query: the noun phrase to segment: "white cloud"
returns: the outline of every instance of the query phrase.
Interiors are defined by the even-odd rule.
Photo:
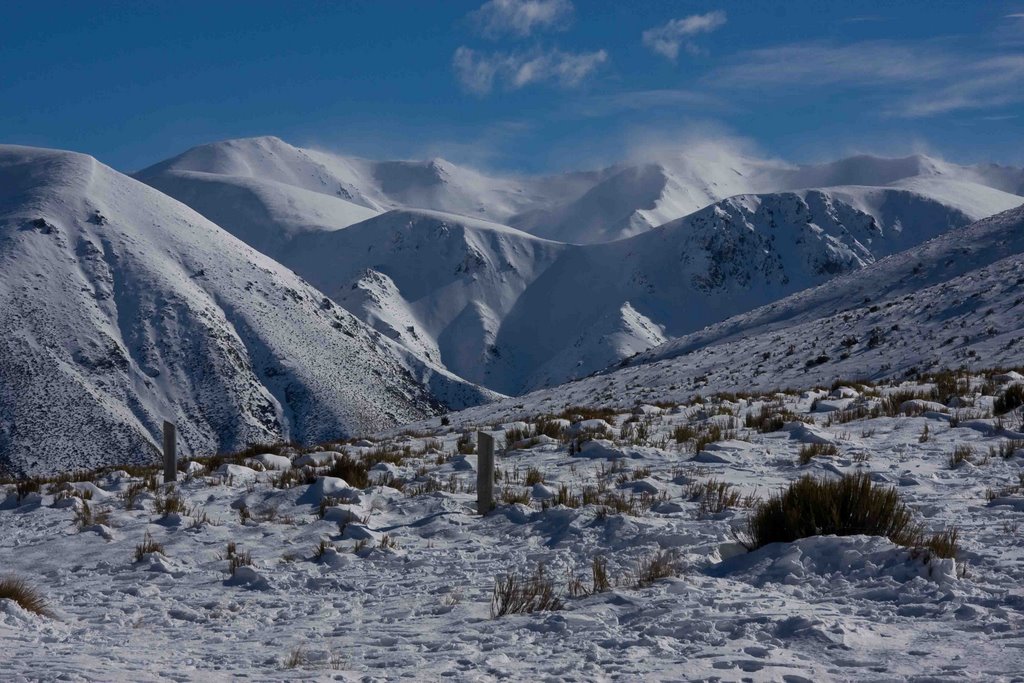
[[[680,46],[692,54],[699,53],[699,47],[690,39],[699,33],[710,33],[726,23],[726,13],[722,11],[713,11],[703,14],[693,15],[678,19],[674,19],[661,26],[649,29],[643,32],[642,37],[643,44],[653,51],[673,61],[677,59]]]
[[[529,35],[535,30],[558,30],[566,28],[572,17],[573,7],[571,0],[490,0],[469,15],[479,32],[486,37],[495,38],[505,35],[524,37]]]
[[[880,113],[909,118],[926,117],[956,111],[992,108],[1024,101],[1024,56],[1017,54],[975,54],[948,41],[899,42],[879,40],[837,45],[822,42],[804,43],[748,51],[741,54],[729,64],[712,72],[705,82],[716,87],[747,89],[762,96],[768,86],[801,88],[830,86],[862,89],[865,93],[865,106],[875,99]]]
[[[453,57],[453,65],[457,76],[463,87],[472,92],[483,95],[489,92],[499,83],[512,90],[539,83],[549,83],[565,88],[576,87],[609,60],[606,50],[578,53],[565,52],[555,49],[513,53],[484,53],[463,46],[456,50]]]

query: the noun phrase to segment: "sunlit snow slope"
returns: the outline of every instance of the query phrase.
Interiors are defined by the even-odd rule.
[[[70,469],[104,463],[152,458],[163,418],[177,422],[183,453],[239,448],[250,442],[286,439],[313,441],[340,434],[366,431],[484,400],[490,395],[417,358],[370,329],[285,268],[250,248],[184,205],[83,155],[6,145],[0,148],[0,457],[4,466],[19,471]]]

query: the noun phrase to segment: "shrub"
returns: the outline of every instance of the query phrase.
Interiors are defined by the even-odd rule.
[[[164,547],[153,539],[148,532],[146,532],[142,543],[136,546],[134,557],[136,563],[141,561],[146,554],[157,552],[163,554],[164,552]]]
[[[993,412],[997,415],[1004,414],[1024,405],[1024,384],[1017,384],[1015,383],[1007,387],[995,400],[993,406]]]
[[[83,498],[81,507],[75,513],[75,521],[80,531],[98,524],[105,525],[109,524],[110,511],[105,509],[99,509],[94,512],[87,501]]]
[[[229,563],[229,572],[233,577],[235,574],[237,569],[243,566],[252,566],[253,562],[250,551],[242,551],[234,550],[228,559]]]
[[[673,437],[676,442],[681,444],[693,439],[697,436],[697,431],[689,425],[677,425],[673,431]]]
[[[974,453],[970,446],[963,445],[959,445],[955,447],[953,454],[949,457],[949,466],[951,469],[957,467],[963,463],[972,461]]]
[[[340,478],[354,488],[362,489],[366,488],[370,485],[369,468],[367,462],[361,460],[357,460],[345,453],[341,458],[336,459],[329,472],[329,476]]]
[[[678,571],[678,565],[675,555],[668,551],[662,551],[651,556],[640,560],[637,565],[633,584],[637,588],[643,588],[651,585],[661,579],[675,575]]]
[[[172,491],[168,493],[166,497],[162,496],[157,496],[154,502],[155,511],[165,517],[175,513],[180,514],[184,514],[186,510],[186,506],[184,500]]]
[[[40,592],[25,581],[16,577],[5,577],[0,579],[0,599],[7,599],[12,600],[25,610],[41,616],[52,616],[44,598]]]
[[[886,537],[900,545],[915,546],[920,544],[922,533],[895,489],[874,485],[867,473],[854,473],[833,481],[818,479],[806,476],[794,482],[784,491],[759,504],[749,519],[745,535],[739,534],[739,540],[751,550],[776,542],[791,542],[798,539],[818,535],[836,535],[841,536],[861,534]]]
[[[550,611],[562,609],[563,605],[561,598],[555,591],[554,584],[546,575],[542,564],[538,564],[536,569],[532,575],[524,577],[511,573],[497,579],[492,594],[490,609],[491,618],[495,619],[510,614],[532,613],[539,611]]]
[[[526,486],[532,486],[538,483],[543,483],[545,480],[544,474],[538,469],[534,467],[530,467],[526,473],[524,482]]]
[[[838,455],[838,449],[834,444],[828,443],[813,443],[802,446],[799,452],[799,461],[801,465],[807,465],[814,457],[822,455]]]

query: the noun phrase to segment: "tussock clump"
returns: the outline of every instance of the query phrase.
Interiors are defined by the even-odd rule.
[[[456,449],[459,454],[472,454],[476,452],[476,447],[474,435],[468,432],[461,435],[456,442]]]
[[[610,590],[611,582],[607,566],[607,560],[599,556],[593,558],[591,566],[591,582],[589,587],[585,584],[584,579],[570,572],[568,582],[568,593],[572,598],[585,597]]]
[[[555,590],[554,582],[546,576],[543,565],[539,563],[533,574],[525,577],[510,573],[497,579],[492,594],[490,609],[491,618],[495,619],[505,615],[560,610],[563,606],[562,600]]]
[[[658,580],[676,575],[679,570],[678,561],[675,555],[669,551],[661,551],[639,561],[632,577],[634,588],[644,588],[654,584]]]
[[[539,483],[544,483],[545,479],[544,473],[535,467],[530,467],[526,472],[524,482],[526,486],[532,486]]]
[[[997,415],[1001,415],[1012,411],[1024,404],[1024,384],[1010,384],[995,400],[993,406],[993,412]]]
[[[672,436],[676,443],[682,444],[695,438],[699,432],[689,425],[678,425],[673,430]]]
[[[559,416],[572,422],[585,421],[583,420],[598,419],[608,420],[616,415],[616,411],[611,408],[599,408],[574,406],[565,409]]]
[[[702,433],[697,436],[693,446],[693,453],[697,454],[706,448],[707,445],[721,441],[733,439],[737,436],[734,430],[723,430],[718,424],[709,424]]]
[[[801,538],[819,535],[834,535],[843,536],[860,534],[886,537],[898,545],[918,546],[923,544],[922,530],[914,521],[911,513],[894,489],[874,484],[867,473],[856,473],[831,481],[806,476],[794,482],[784,491],[759,504],[749,519],[745,534],[738,534],[739,540],[751,550],[776,542],[791,542]]]
[[[43,596],[38,590],[22,579],[15,577],[2,577],[0,581],[0,599],[6,599],[13,600],[23,609],[41,616],[49,617],[53,616]]]
[[[538,420],[535,424],[535,430],[537,435],[544,435],[552,438],[559,439],[563,437],[564,427],[553,419],[544,417]]]
[[[518,487],[507,486],[502,489],[500,496],[501,503],[508,505],[517,504],[529,505],[530,501],[530,493]]]
[[[689,500],[701,503],[697,515],[702,517],[711,514],[719,514],[731,508],[736,508],[744,505],[744,500],[739,493],[732,485],[722,481],[712,479],[705,482],[693,482],[687,488],[686,494]]]
[[[838,449],[834,444],[828,443],[813,443],[802,446],[799,453],[799,463],[802,465],[808,465],[814,457],[818,456],[827,455],[831,456],[838,455]]]
[[[134,556],[136,564],[144,558],[144,556],[150,553],[159,553],[164,554],[164,546],[153,539],[148,532],[145,532],[143,543],[136,545]]]
[[[510,450],[514,444],[530,439],[535,436],[533,430],[529,426],[525,427],[512,427],[504,431],[505,441],[505,451]]]
[[[963,462],[972,462],[974,457],[973,449],[969,446],[965,445],[957,445],[949,459],[949,467],[952,469],[959,467]]]
[[[94,511],[90,506],[87,500],[83,499],[82,505],[75,513],[75,521],[77,526],[80,531],[95,525],[108,525],[110,520],[110,511],[106,509],[99,509]]]
[[[234,576],[238,568],[245,566],[254,566],[250,551],[239,551],[235,549],[228,558],[229,566],[229,573]]]
[[[329,472],[329,476],[340,478],[354,488],[362,489],[367,488],[370,484],[370,479],[369,474],[370,466],[365,460],[357,460],[345,453],[341,458],[336,459]]]
[[[186,504],[182,498],[171,490],[166,496],[157,496],[154,502],[154,508],[156,512],[162,515],[162,517],[166,517],[172,514],[184,514],[186,511]]]

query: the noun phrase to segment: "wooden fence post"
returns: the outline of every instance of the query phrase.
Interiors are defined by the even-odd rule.
[[[163,426],[163,445],[164,467],[164,483],[176,481],[177,475],[176,436],[176,428],[174,424],[168,421],[164,421]]]
[[[494,477],[494,449],[495,441],[492,435],[482,432],[477,432],[477,448],[478,460],[477,475],[478,513],[484,515],[491,511],[495,506],[493,491]]]

